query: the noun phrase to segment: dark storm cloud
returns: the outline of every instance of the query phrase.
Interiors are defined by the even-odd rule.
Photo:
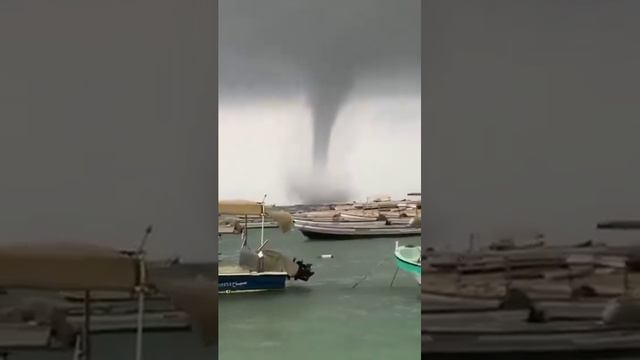
[[[570,242],[607,234],[596,234],[593,230],[597,221],[611,217],[636,218],[640,213],[640,172],[635,165],[640,151],[637,135],[640,128],[640,73],[636,70],[640,59],[640,23],[636,19],[640,6],[637,1],[424,1],[423,69],[423,157],[425,204],[427,208],[425,239],[431,244],[464,246],[471,231],[491,233],[502,228],[528,228],[545,232],[552,242]]]
[[[156,228],[148,247],[152,254],[164,256],[178,254],[202,260],[216,260],[215,216],[216,182],[216,53],[216,2],[200,1],[186,3],[171,0],[87,2],[69,1],[3,1],[0,5],[0,200],[0,242],[17,241],[33,242],[67,239],[121,246],[134,246],[139,240],[147,223],[154,223]]]
[[[313,120],[311,148],[316,177],[331,178],[325,172],[333,126],[342,107],[349,98],[358,82],[368,82],[368,86],[360,87],[357,97],[373,93],[386,96],[414,95],[419,93],[419,48],[420,0],[387,1],[379,0],[318,1],[314,0],[222,0],[220,6],[220,93],[222,102],[250,102],[260,98],[305,96]],[[298,195],[315,202],[319,196],[326,201],[345,200],[336,198],[337,194],[346,194],[344,190],[332,189],[332,184],[324,183],[311,190],[314,194],[305,194],[305,189]],[[308,180],[301,184],[291,184],[292,191],[298,192],[308,187]]]
[[[321,167],[326,160],[331,130],[339,110],[350,94],[356,81],[363,78],[382,79],[383,86],[366,89],[386,95],[418,92],[419,60],[419,12],[420,4],[418,0],[387,1],[379,0],[317,1],[313,0],[222,0],[220,15],[221,22],[220,65],[221,95],[224,101],[247,101],[250,97],[293,96],[302,93],[307,97],[314,121],[313,128],[313,157]]]

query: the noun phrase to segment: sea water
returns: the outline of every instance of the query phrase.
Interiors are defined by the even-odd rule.
[[[284,234],[275,229],[266,229],[265,238],[270,240],[268,247],[313,264],[312,269],[315,273],[308,282],[290,281],[287,289],[274,292],[220,295],[219,304],[219,360],[248,359],[274,360],[303,359],[307,360],[346,359],[361,360],[419,359],[421,342],[420,329],[420,287],[411,275],[400,271],[390,287],[396,269],[394,259],[395,239],[402,244],[420,245],[420,237],[340,240],[336,241],[309,241],[297,230]],[[236,262],[241,243],[238,235],[224,235],[220,241],[220,262]],[[261,234],[256,230],[249,233],[249,245],[255,249],[259,244]],[[330,253],[334,258],[321,257]]]

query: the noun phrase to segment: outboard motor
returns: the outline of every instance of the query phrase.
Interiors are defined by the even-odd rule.
[[[301,260],[296,261],[295,257],[293,260],[298,266],[298,270],[293,277],[295,281],[296,280],[308,281],[311,276],[315,274],[314,273],[311,269],[312,264],[306,264]]]

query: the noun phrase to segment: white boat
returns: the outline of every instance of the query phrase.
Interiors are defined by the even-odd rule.
[[[421,234],[421,228],[402,225],[390,225],[370,227],[336,227],[328,225],[324,226],[314,226],[294,224],[295,227],[305,235],[308,239],[320,239],[335,240],[361,238],[386,237],[417,236]]]
[[[297,219],[299,220],[294,220],[294,227],[308,226],[325,227],[350,228],[348,227],[357,228],[367,228],[380,226],[381,227],[387,225],[386,221],[377,221],[355,222],[331,222],[308,220],[301,220]]]

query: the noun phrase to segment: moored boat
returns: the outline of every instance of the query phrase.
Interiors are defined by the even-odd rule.
[[[264,231],[261,232],[260,245],[255,251],[248,246],[248,233],[247,226],[244,226],[241,235],[243,239],[237,265],[221,265],[218,269],[218,293],[251,292],[284,289],[286,285],[286,281],[290,279],[307,281],[314,274],[311,270],[311,264],[306,264],[299,260],[291,259],[276,251],[265,249],[268,241],[264,241]],[[260,203],[243,201],[227,201],[219,203],[219,214],[244,215],[258,215],[263,217],[268,214],[277,222],[282,230],[286,232],[291,228],[292,219],[288,213],[274,209],[266,209],[264,202]]]
[[[589,310],[587,316],[574,311],[571,306],[563,309],[556,319],[533,303],[529,308],[454,312],[422,313],[422,358],[435,359],[474,359],[485,358],[510,359],[515,357],[540,359],[551,356],[556,357],[563,356],[573,358],[608,358],[614,355],[625,354],[637,354],[640,349],[640,324],[637,317],[638,305],[636,299],[616,299],[606,304],[600,312],[595,309]],[[585,304],[575,303],[579,307]]]
[[[361,238],[390,237],[417,236],[421,234],[421,228],[402,225],[391,225],[368,227],[337,227],[329,225],[325,226],[315,226],[295,225],[295,227],[305,235],[308,239],[319,240],[323,239],[330,240],[339,240]]]
[[[229,265],[229,266],[219,266],[219,292],[223,293],[240,292],[246,292],[270,290],[285,289],[288,273],[279,271],[268,271],[262,272],[250,271],[244,267]]]
[[[397,241],[396,246],[394,253],[396,260],[396,264],[399,269],[404,271],[415,277],[416,281],[421,285],[421,246],[417,246],[409,245],[399,246]]]
[[[308,220],[295,219],[294,222],[294,226],[299,227],[306,226],[327,227],[350,228],[348,227],[356,228],[384,227],[387,223],[386,221],[380,221],[346,222],[329,222]]]

